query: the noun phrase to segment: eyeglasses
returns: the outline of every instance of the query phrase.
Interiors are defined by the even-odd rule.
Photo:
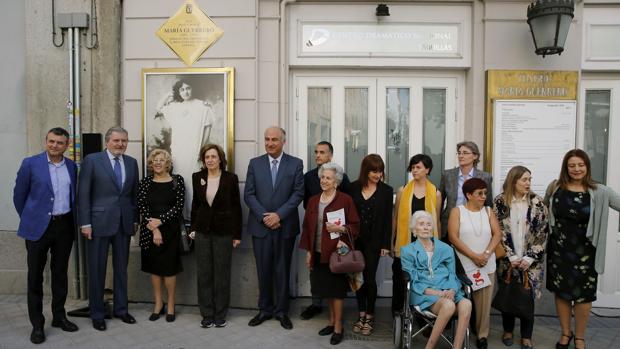
[[[474,153],[470,152],[461,151],[456,153],[458,155],[471,155]]]

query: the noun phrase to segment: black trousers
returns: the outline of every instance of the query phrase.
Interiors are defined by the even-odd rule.
[[[45,320],[43,313],[43,274],[47,260],[48,250],[51,254],[50,270],[51,268],[52,312],[54,318],[60,319],[66,316],[64,307],[68,290],[68,282],[67,269],[75,234],[72,214],[70,213],[55,219],[51,220],[42,237],[36,241],[25,240],[28,270],[27,279],[27,298],[29,319],[34,328],[43,328]]]
[[[391,307],[392,313],[397,312],[401,312],[403,309],[405,299],[406,285],[403,279],[403,274],[401,260],[399,257],[394,257],[392,265],[393,280],[392,299],[392,305]]]
[[[527,320],[529,319],[520,318],[520,334],[522,339],[531,339],[533,331],[533,321]],[[514,315],[502,312],[502,319],[503,327],[504,331],[512,333],[514,330],[516,317]]]
[[[232,245],[233,239],[231,235],[221,235],[197,233],[195,239],[196,244],[195,249],[197,268],[197,287],[198,303],[201,315],[211,320],[225,320],[229,308],[231,283]]]
[[[359,240],[358,240],[356,248],[361,251],[364,257],[365,264],[365,268],[363,272],[363,276],[364,282],[361,287],[356,293],[358,308],[358,312],[364,312],[373,316],[375,312],[375,306],[377,295],[377,291],[376,274],[380,258],[380,249],[373,248]]]

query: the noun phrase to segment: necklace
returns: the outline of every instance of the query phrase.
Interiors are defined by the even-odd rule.
[[[480,230],[478,231],[475,226],[471,217],[471,215],[470,211],[467,207],[466,205],[464,206],[466,209],[467,215],[469,219],[470,223],[472,227],[473,232],[476,237],[480,237],[482,234],[482,229],[483,231],[482,224],[482,213],[483,212],[479,211],[480,225]]]
[[[320,201],[323,203],[327,204],[331,202],[334,199],[336,192],[335,190],[333,193],[328,196],[323,192],[320,197]]]

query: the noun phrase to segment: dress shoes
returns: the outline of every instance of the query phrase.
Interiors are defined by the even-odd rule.
[[[257,326],[261,324],[265,321],[272,319],[272,315],[266,315],[259,313],[253,318],[249,321],[248,325],[251,327]]]
[[[126,314],[119,315],[115,315],[116,318],[118,318],[125,323],[130,324],[135,324],[136,322],[135,318],[131,315],[128,313],[124,313]]]
[[[33,328],[33,329],[30,336],[30,341],[34,344],[39,344],[44,342],[46,338],[45,335],[43,328]]]
[[[318,333],[321,336],[326,336],[332,334],[334,331],[334,326],[330,325],[329,325],[320,330]]]
[[[331,337],[330,340],[330,344],[335,345],[336,345],[342,342],[344,330],[340,333],[338,333],[334,332]]]
[[[105,331],[107,327],[106,326],[105,320],[101,319],[102,320],[94,320],[93,318],[92,322],[93,328],[100,331]]]
[[[79,330],[78,326],[74,323],[70,321],[65,317],[64,318],[58,319],[54,319],[51,324],[52,327],[54,327],[60,328],[64,331],[69,332],[75,332]]]
[[[488,345],[487,338],[480,338],[476,340],[476,345],[478,349],[487,349],[488,347]]]
[[[159,319],[160,315],[164,315],[165,313],[165,302],[160,309],[160,311],[158,312],[154,312],[148,317],[149,321],[155,321]]]
[[[175,313],[171,314],[166,314],[166,322],[174,322],[176,318]]]
[[[290,319],[287,315],[279,315],[281,316],[276,316],[276,321],[277,319],[280,323],[282,328],[289,330],[293,329],[293,325]]]
[[[318,306],[311,304],[313,305],[308,306],[300,315],[303,320],[307,320],[311,319],[322,312],[322,307]]]

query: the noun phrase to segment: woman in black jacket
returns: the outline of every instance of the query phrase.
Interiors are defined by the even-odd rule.
[[[369,335],[373,332],[375,304],[377,295],[376,273],[380,257],[388,255],[390,250],[392,226],[393,188],[383,182],[385,165],[381,157],[376,154],[369,154],[362,160],[359,179],[350,185],[349,192],[356,206],[360,219],[360,234],[356,243],[356,248],[363,252],[365,260],[365,269],[363,273],[364,283],[356,293],[359,313],[359,318],[353,327],[353,332]]]
[[[226,326],[226,317],[229,305],[232,255],[232,249],[237,247],[241,242],[242,217],[241,212],[240,195],[237,175],[226,171],[226,161],[225,154],[219,145],[207,144],[200,150],[200,158],[203,163],[203,169],[192,176],[193,188],[193,196],[191,216],[191,230],[190,237],[194,238],[196,243],[196,253],[199,308],[202,316],[201,327],[205,328]]]

